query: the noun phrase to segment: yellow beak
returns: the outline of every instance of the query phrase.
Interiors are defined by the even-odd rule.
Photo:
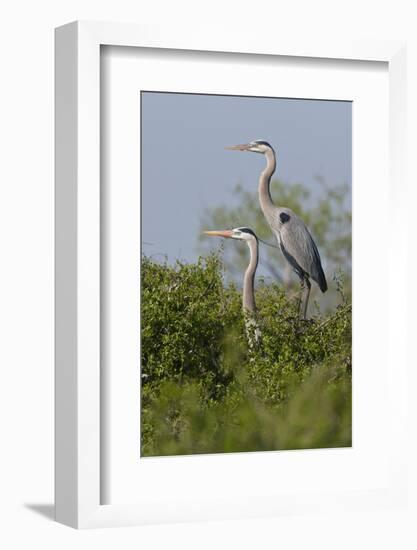
[[[205,234],[211,236],[217,236],[221,237],[230,238],[232,237],[233,231],[231,230],[224,230],[220,231],[204,231]]]
[[[245,151],[249,150],[249,144],[240,144],[238,145],[228,146],[224,149],[231,150]]]

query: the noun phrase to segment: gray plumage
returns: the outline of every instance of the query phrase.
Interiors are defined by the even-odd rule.
[[[268,142],[261,140],[256,140],[248,144],[229,147],[234,150],[249,151],[264,154],[267,162],[265,168],[260,175],[258,187],[259,202],[264,215],[278,241],[279,246],[284,256],[300,279],[304,293],[303,317],[306,318],[311,285],[310,277],[317,283],[322,292],[327,291],[327,284],[318,249],[308,229],[302,220],[289,208],[275,206],[270,195],[270,181],[276,167],[276,159],[274,150]],[[302,304],[300,299],[300,310]]]
[[[282,252],[287,260],[301,279],[306,276],[311,277],[318,285],[322,292],[327,291],[327,284],[324,272],[321,263],[320,255],[316,245],[308,229],[302,220],[289,208],[277,208],[278,216],[272,219],[270,225],[277,239]],[[289,217],[283,222],[281,218],[281,212]]]

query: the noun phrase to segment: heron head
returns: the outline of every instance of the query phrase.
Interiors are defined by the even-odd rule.
[[[256,234],[250,228],[244,227],[241,227],[230,230],[212,231],[204,231],[205,234],[211,236],[218,236],[226,238],[230,238],[240,240],[250,241],[257,240]]]
[[[229,150],[246,151],[264,154],[273,149],[271,145],[267,141],[263,140],[255,140],[246,144],[236,145],[227,147],[225,148]]]

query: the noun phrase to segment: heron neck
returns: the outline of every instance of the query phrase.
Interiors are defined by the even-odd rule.
[[[270,184],[271,178],[276,168],[276,161],[275,154],[272,150],[268,150],[265,154],[266,160],[266,167],[261,173],[259,180],[258,191],[259,199],[261,208],[266,218],[269,220],[275,208],[275,206],[272,200],[270,192]]]
[[[243,309],[251,313],[255,313],[256,309],[255,297],[254,292],[254,283],[255,275],[258,263],[258,244],[256,240],[251,240],[247,242],[250,252],[250,261],[244,275],[243,292]]]

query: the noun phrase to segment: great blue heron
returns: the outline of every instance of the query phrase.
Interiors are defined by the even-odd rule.
[[[303,221],[289,208],[275,206],[272,200],[270,192],[270,184],[271,178],[276,168],[276,158],[274,150],[270,144],[263,140],[256,140],[247,144],[230,146],[226,149],[252,152],[264,154],[266,158],[266,166],[260,175],[258,187],[259,200],[261,208],[265,217],[277,239],[282,252],[284,256],[300,279],[304,297],[303,318],[306,319],[311,286],[310,277],[316,282],[323,293],[327,290],[327,284],[318,249],[309,231]],[[300,314],[302,305],[302,299],[300,299]]]
[[[245,240],[250,252],[250,260],[245,272],[243,282],[242,304],[245,315],[246,330],[248,334],[249,342],[252,346],[254,336],[255,343],[259,341],[260,333],[256,320],[256,306],[254,288],[254,281],[259,259],[259,252],[258,239],[255,233],[250,228],[244,227],[241,227],[229,230],[203,231],[210,236],[216,236],[241,240]]]

